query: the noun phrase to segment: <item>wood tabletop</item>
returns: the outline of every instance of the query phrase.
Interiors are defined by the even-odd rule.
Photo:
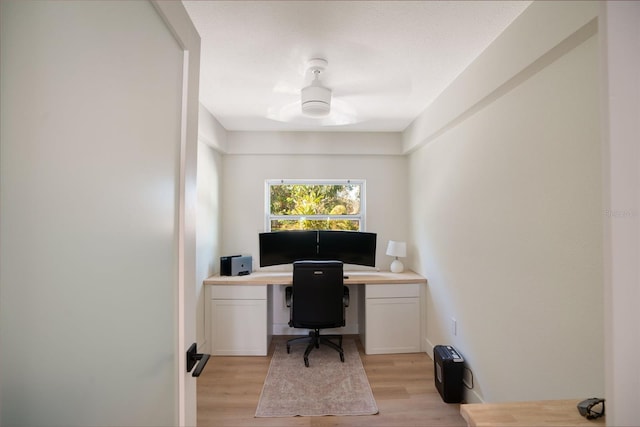
[[[402,273],[393,273],[389,271],[345,271],[345,284],[393,284],[426,283],[426,278],[412,271],[406,271]],[[227,285],[231,284],[246,285],[292,285],[292,272],[268,272],[258,271],[248,275],[238,276],[212,276],[202,281],[206,285]]]
[[[504,426],[517,427],[546,426],[584,426],[605,425],[605,417],[589,420],[579,414],[577,405],[582,399],[570,399],[566,400],[549,400],[520,402],[464,404],[460,405],[460,412],[470,427],[500,427]]]

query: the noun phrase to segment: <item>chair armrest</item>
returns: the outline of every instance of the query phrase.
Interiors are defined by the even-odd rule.
[[[346,286],[344,286],[343,289],[343,305],[346,307],[350,306],[349,305],[349,288]]]
[[[292,296],[293,290],[291,286],[287,286],[285,290],[285,299],[286,307],[291,307],[292,300]]]

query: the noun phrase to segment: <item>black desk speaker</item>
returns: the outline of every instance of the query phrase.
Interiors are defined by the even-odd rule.
[[[464,359],[460,355],[452,346],[436,345],[434,348],[434,375],[436,387],[444,402],[449,403],[460,403],[462,400]]]

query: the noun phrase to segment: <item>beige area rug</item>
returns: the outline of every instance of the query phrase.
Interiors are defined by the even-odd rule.
[[[303,357],[306,344],[300,343],[291,346],[291,353],[287,355],[285,342],[277,344],[263,388],[255,415],[257,417],[321,416],[326,415],[373,415],[379,412],[355,343],[352,339],[343,339],[345,362],[340,361],[339,353],[326,345],[321,345],[310,353],[309,358],[310,367],[305,367]]]

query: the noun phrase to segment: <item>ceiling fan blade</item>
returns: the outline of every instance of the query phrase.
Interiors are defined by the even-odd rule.
[[[321,117],[311,117],[303,114],[301,108],[300,100],[269,108],[267,112],[267,118],[278,121],[303,125],[307,124],[310,125],[337,126],[351,124],[361,121],[354,110],[348,102],[338,99],[332,99],[331,108],[329,115]]]
[[[406,96],[410,94],[412,89],[411,79],[404,79],[401,81],[393,81],[389,80],[383,81],[371,81],[367,82],[361,81],[350,84],[348,83],[337,85],[332,88],[336,96],[370,95],[379,96],[383,95],[387,96],[391,95]]]
[[[298,95],[300,94],[301,86],[287,81],[281,80],[276,83],[273,88],[273,92],[277,94]]]

